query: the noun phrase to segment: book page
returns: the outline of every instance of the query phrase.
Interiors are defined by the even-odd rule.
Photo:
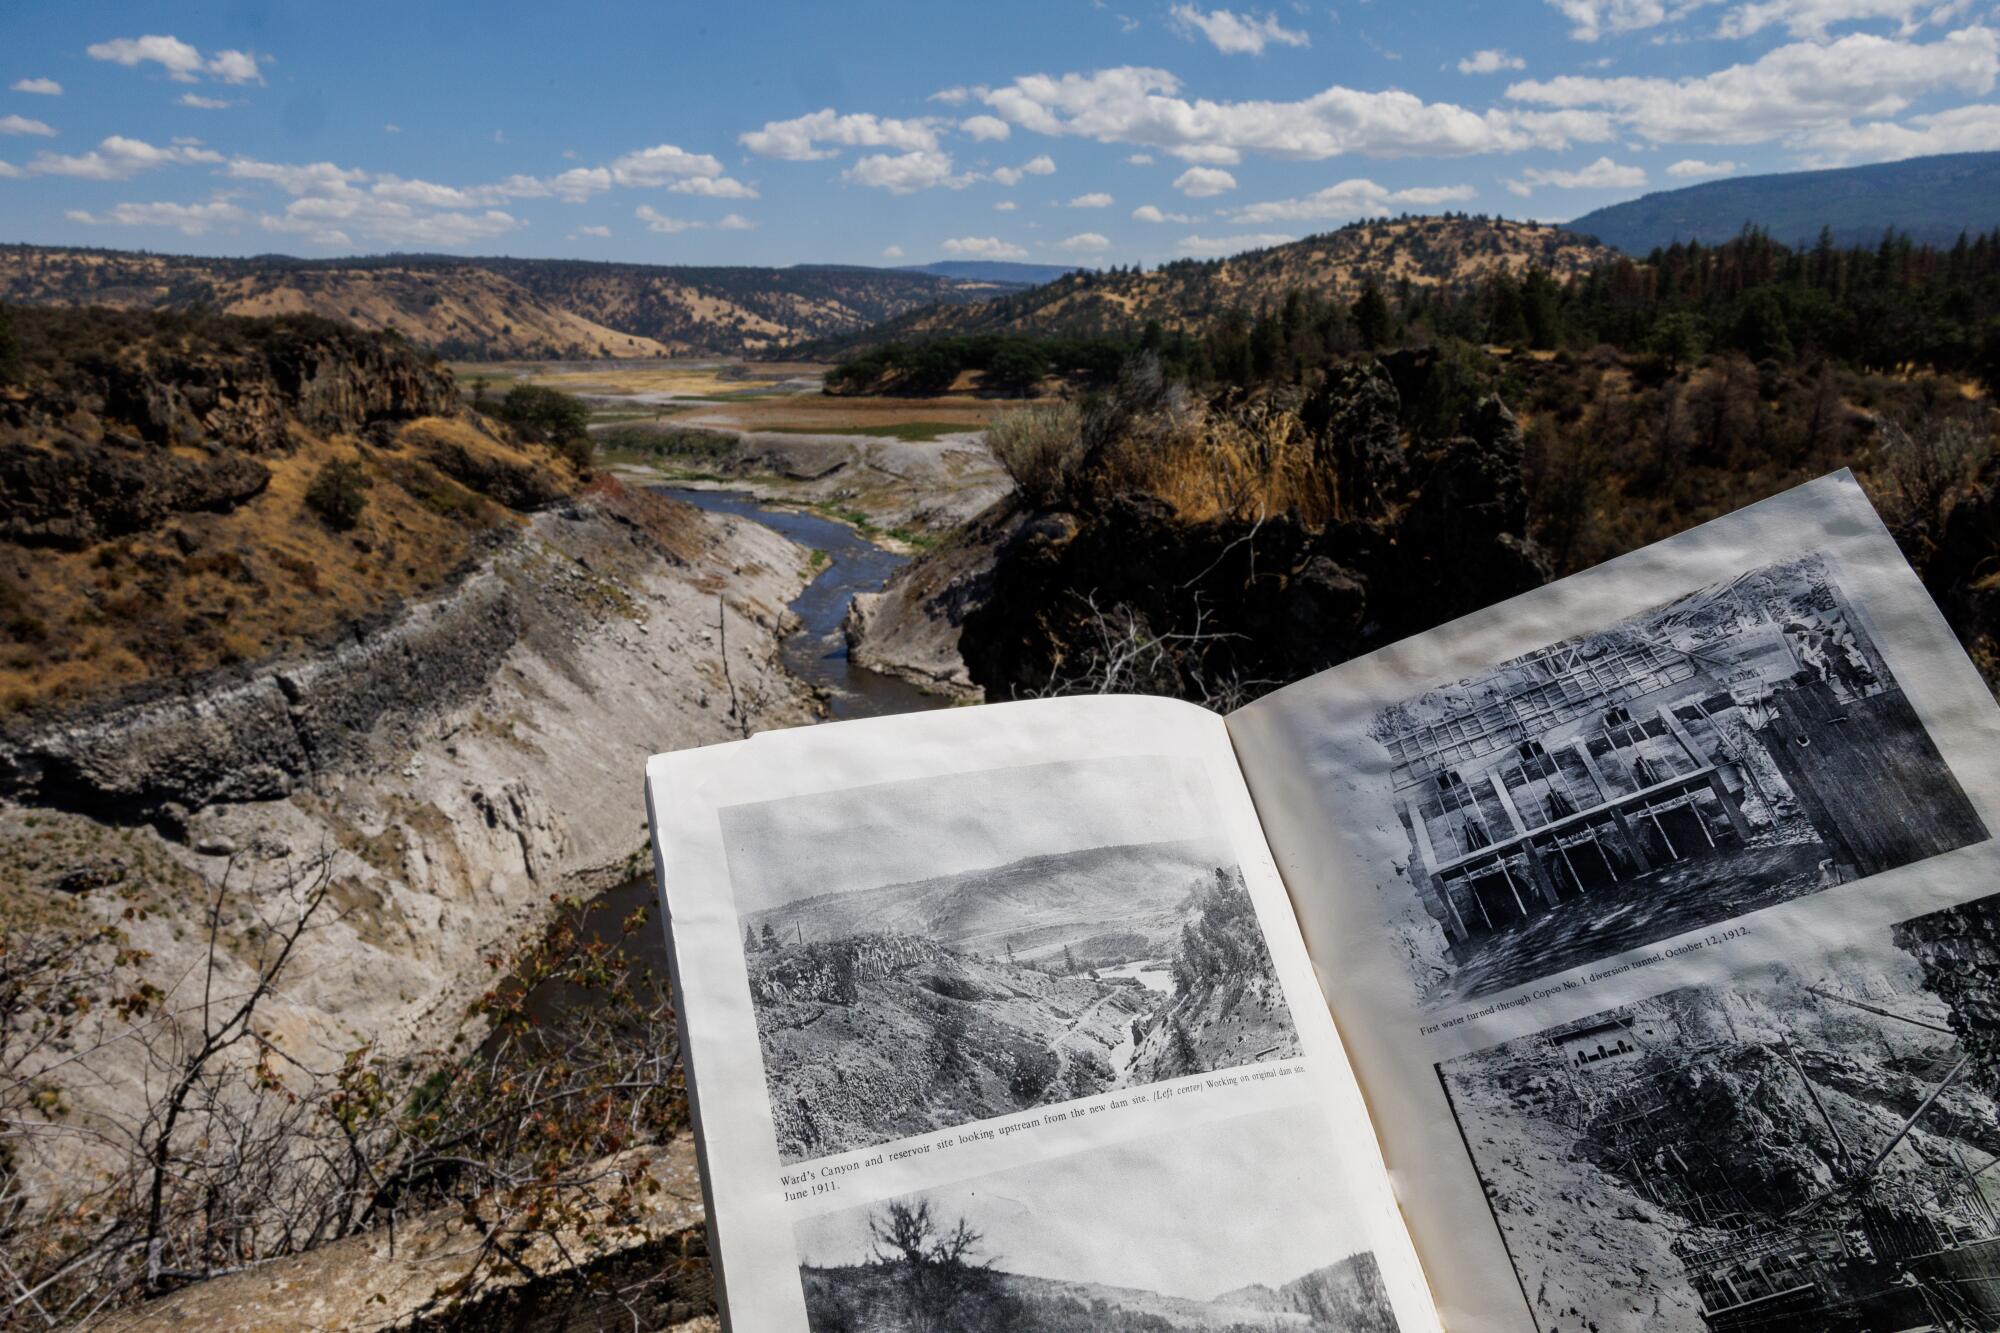
[[[1849,474],[1841,473],[1273,694],[1229,719],[1243,769],[1367,1100],[1447,1327],[1457,1331],[2000,1328],[2000,1118],[2000,874],[1990,831],[2000,826],[2000,731],[1992,698]]]
[[[1125,1328],[1355,1330],[1435,1330],[1437,1321],[1363,1108],[1217,715],[1172,701],[1106,697],[1004,705],[802,729],[653,759],[648,784],[716,1253],[732,1327],[745,1330]]]

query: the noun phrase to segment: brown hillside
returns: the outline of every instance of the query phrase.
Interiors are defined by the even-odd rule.
[[[869,332],[866,341],[989,333],[1135,334],[1154,319],[1168,330],[1201,331],[1227,311],[1276,308],[1292,290],[1351,301],[1371,278],[1391,292],[1403,282],[1415,287],[1472,286],[1501,270],[1517,275],[1538,266],[1562,281],[1616,257],[1616,252],[1587,238],[1547,225],[1457,216],[1437,216],[1365,222],[1278,246],[1211,261],[1178,260],[1148,272],[1075,273],[1028,291],[974,304],[929,307]]]
[[[124,309],[209,307],[241,315],[310,313],[372,330],[393,330],[452,359],[588,359],[755,353],[809,339],[846,336],[930,303],[981,299],[1012,287],[916,272],[844,267],[732,268],[413,256],[314,261],[275,257],[218,259],[70,248],[0,245],[0,301],[41,306],[106,305]]]
[[[554,500],[579,484],[572,463],[463,408],[448,370],[397,340],[306,317],[259,319],[97,310],[12,312],[22,356],[0,380],[0,714],[262,657],[360,620],[441,584],[468,563],[487,533],[514,525],[518,510]],[[331,517],[308,495],[330,463],[352,466],[359,512]]]

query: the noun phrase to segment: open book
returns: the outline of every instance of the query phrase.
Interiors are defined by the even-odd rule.
[[[1851,477],[1844,472],[1300,683],[1225,717],[1176,701],[1106,696],[999,705],[801,729],[652,759],[648,791],[724,1307],[736,1330],[1477,1330],[2000,1329],[2000,860],[2000,711]]]

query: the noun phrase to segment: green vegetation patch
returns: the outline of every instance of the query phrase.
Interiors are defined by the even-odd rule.
[[[812,426],[782,425],[758,426],[757,430],[765,433],[803,435],[839,435],[894,439],[914,443],[934,442],[950,434],[973,432],[984,429],[981,425],[938,421],[918,421],[888,424]]]

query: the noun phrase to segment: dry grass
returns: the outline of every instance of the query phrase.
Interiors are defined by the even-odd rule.
[[[1316,457],[1312,442],[1295,412],[1258,403],[1232,412],[1212,412],[1194,404],[1172,402],[1134,423],[1107,452],[1106,479],[1116,488],[1149,494],[1170,506],[1178,518],[1192,522],[1255,520],[1294,510],[1309,525],[1336,518],[1333,479]]]
[[[155,678],[266,657],[438,586],[469,557],[477,533],[519,519],[510,511],[438,472],[424,458],[441,440],[464,443],[478,457],[565,473],[459,423],[433,419],[410,424],[391,448],[367,447],[354,440],[302,437],[291,454],[263,458],[272,473],[267,490],[230,513],[184,513],[158,528],[71,552],[0,544],[0,616],[10,627],[0,644],[0,716],[39,704],[74,702]],[[358,457],[371,483],[359,522],[351,532],[333,532],[304,505],[304,492],[325,460]]]

